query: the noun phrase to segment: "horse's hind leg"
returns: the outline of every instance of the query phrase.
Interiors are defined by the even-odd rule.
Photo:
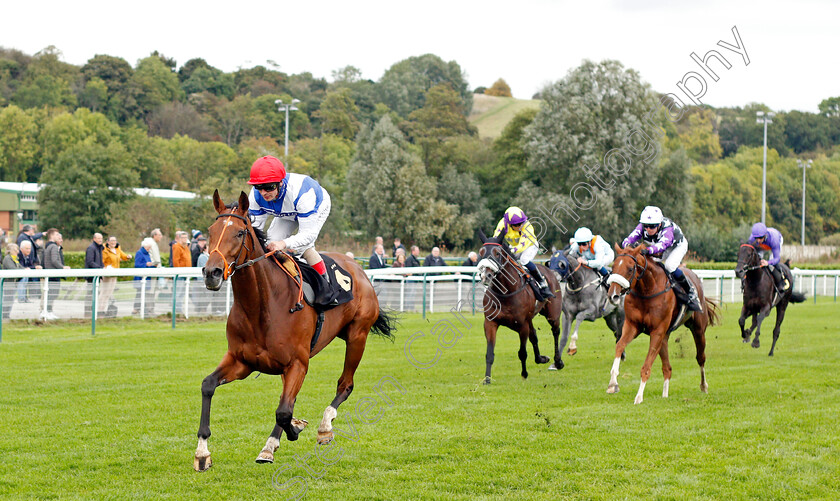
[[[700,320],[696,320],[700,314],[699,312],[695,312],[695,316],[691,325],[689,326],[692,332],[694,338],[696,350],[696,360],[700,368],[700,377],[701,375],[700,390],[704,393],[708,393],[708,386],[705,374],[705,347],[706,343],[705,338],[705,333],[708,323],[708,319],[704,318]]]
[[[535,364],[542,364],[547,363],[551,360],[548,357],[540,354],[538,343],[537,332],[533,325],[533,321],[529,321],[529,335],[528,337],[531,343],[534,350],[535,360]]]
[[[558,344],[557,340],[557,336],[555,336],[555,349],[554,364],[548,369],[559,370],[563,369],[565,365],[562,359],[562,353],[568,341],[570,330],[571,332],[571,318],[569,314],[565,312],[562,319],[562,336]]]
[[[669,384],[672,373],[672,367],[670,363],[668,347],[669,340],[667,336],[662,345],[659,355],[661,360],[662,366],[663,380],[664,378],[662,397],[666,399],[669,395]]]
[[[776,311],[777,313],[775,326],[773,332],[773,340],[770,352],[769,352],[768,356],[773,356],[775,347],[780,334],[780,327],[784,318],[786,310],[787,305],[785,301],[781,301],[777,307]]]
[[[335,398],[325,410],[318,430],[317,443],[323,445],[329,444],[334,438],[332,422],[336,417],[338,408],[352,393],[354,386],[354,375],[362,358],[366,345],[367,333],[363,331],[350,332],[347,338],[344,366],[342,373],[338,381]]]
[[[201,386],[202,398],[202,405],[199,430],[198,431],[198,444],[195,455],[194,464],[194,469],[199,472],[206,471],[212,464],[210,453],[207,444],[207,440],[211,434],[210,429],[210,411],[212,398],[217,387],[223,384],[247,377],[252,371],[249,367],[242,362],[235,359],[230,353],[226,353],[218,367],[204,379]]]

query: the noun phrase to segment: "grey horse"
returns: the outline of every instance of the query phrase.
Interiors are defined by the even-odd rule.
[[[576,344],[580,323],[585,320],[592,322],[600,318],[604,318],[607,325],[613,333],[617,343],[620,338],[624,321],[624,298],[616,305],[607,300],[607,289],[601,285],[601,277],[598,272],[573,260],[569,260],[569,249],[556,255],[557,259],[552,259],[552,268],[560,277],[565,284],[562,325],[562,338],[559,343],[555,342],[555,351],[554,362],[548,370],[559,370],[565,368],[561,355],[568,341],[573,319],[575,323],[568,354],[573,355],[577,352]]]

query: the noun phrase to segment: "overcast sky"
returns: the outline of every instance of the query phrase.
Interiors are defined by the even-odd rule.
[[[365,77],[377,81],[391,64],[408,57],[431,53],[460,64],[472,88],[491,85],[500,76],[509,83],[515,97],[529,98],[546,84],[558,80],[583,60],[615,59],[636,70],[656,91],[680,93],[677,84],[691,70],[703,76],[708,88],[700,101],[713,106],[742,106],[750,102],[763,102],[776,111],[795,109],[816,112],[821,99],[840,95],[839,65],[840,31],[837,27],[840,2],[830,0],[741,2],[734,0],[673,1],[663,0],[560,1],[546,0],[494,1],[427,0],[423,2],[377,1],[212,1],[195,2],[149,0],[137,2],[47,0],[39,2],[8,1],[2,8],[0,45],[33,54],[52,44],[62,51],[65,61],[79,66],[98,53],[119,56],[133,65],[155,49],[181,64],[198,56],[226,72],[274,61],[287,73],[307,71],[331,81],[331,71],[350,64],[359,68]],[[720,78],[716,83],[689,57],[693,51],[701,58],[714,48],[732,65],[728,70],[714,60],[710,65]],[[738,54],[717,45],[719,40],[735,45],[732,27],[736,25],[750,65]],[[697,93],[701,84],[696,79],[687,85]]]

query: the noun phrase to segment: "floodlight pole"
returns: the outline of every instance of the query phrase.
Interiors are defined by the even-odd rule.
[[[764,127],[763,167],[762,184],[762,199],[761,222],[766,224],[766,187],[767,155],[767,125],[773,121],[770,119],[776,115],[772,112],[764,112],[760,111],[756,113],[757,118],[756,123],[763,123]]]
[[[275,104],[278,105],[278,111],[285,112],[285,132],[284,155],[286,158],[288,155],[289,125],[289,111],[296,111],[299,109],[294,105],[301,101],[293,98],[290,104],[284,104],[282,100],[279,99],[275,101]]]

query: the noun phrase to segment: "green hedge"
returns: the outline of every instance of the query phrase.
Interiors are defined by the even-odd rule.
[[[69,266],[72,268],[84,268],[85,252],[65,252],[64,255],[65,261],[65,265]],[[121,262],[121,268],[130,268],[134,267],[133,252],[131,260]],[[161,253],[161,258],[164,265],[166,265],[169,261],[169,253],[165,254]]]

